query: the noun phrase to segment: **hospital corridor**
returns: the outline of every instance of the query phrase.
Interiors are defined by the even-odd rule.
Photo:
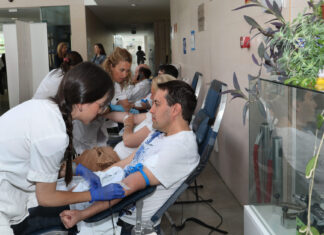
[[[214,235],[218,234],[241,235],[265,235],[324,234],[324,52],[324,0],[233,0],[229,1],[203,0],[0,0],[0,235]]]

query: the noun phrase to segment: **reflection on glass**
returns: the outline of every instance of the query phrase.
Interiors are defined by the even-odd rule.
[[[319,139],[322,135],[323,129],[316,135],[316,123],[317,115],[323,111],[324,107],[324,93],[298,88],[283,85],[283,84],[265,80],[261,80],[260,87],[261,100],[266,111],[266,118],[261,114],[259,105],[253,103],[250,107],[249,117],[250,123],[249,131],[250,145],[250,171],[249,182],[250,192],[249,199],[251,204],[273,205],[273,208],[281,208],[278,213],[282,226],[297,228],[296,221],[300,223],[305,223],[306,210],[309,185],[309,181],[305,177],[305,169],[308,162],[314,155],[314,146],[319,144]],[[323,223],[323,233],[324,231],[324,149],[322,149],[320,155],[315,176],[315,183],[313,191],[312,211],[313,217],[318,223]],[[265,218],[267,213],[273,213],[272,209],[267,211],[264,206],[259,206],[260,211],[263,211]],[[323,215],[323,218],[319,217],[316,219],[315,213]]]
[[[54,58],[57,52],[57,47],[60,42],[64,42],[68,44],[68,48],[71,49],[71,36],[70,15],[69,6],[57,6],[53,7],[41,7],[41,18],[42,22],[46,22],[47,24],[48,37],[49,57],[49,65],[51,70],[55,67],[54,62]]]

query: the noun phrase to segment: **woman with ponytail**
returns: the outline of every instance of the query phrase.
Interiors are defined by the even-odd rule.
[[[85,62],[76,66],[65,74],[57,93],[53,99],[33,99],[25,102],[11,109],[0,117],[0,204],[0,234],[29,234],[39,229],[47,226],[45,218],[53,218],[59,223],[59,214],[67,205],[81,202],[107,200],[124,197],[124,192],[120,184],[112,184],[102,187],[99,180],[87,169],[80,164],[76,168],[75,174],[82,176],[89,181],[90,191],[82,192],[58,191],[56,187],[59,170],[62,162],[66,161],[65,181],[67,185],[71,181],[74,170],[72,163],[74,156],[72,129],[73,129],[72,120],[78,120],[86,124],[90,123],[97,115],[102,113],[114,94],[113,84],[109,76],[104,70],[90,62]],[[36,217],[42,219],[40,223],[33,223]]]
[[[33,97],[35,99],[45,99],[50,97],[54,97],[57,92],[60,83],[63,77],[69,70],[83,61],[82,57],[79,53],[75,51],[71,51],[66,54],[60,67],[56,69],[54,69],[47,74],[40,84]]]

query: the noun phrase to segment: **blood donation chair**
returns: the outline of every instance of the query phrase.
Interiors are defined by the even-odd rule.
[[[162,206],[151,218],[149,222],[152,226],[166,213],[167,209],[175,203],[178,198],[196,179],[205,167],[214,148],[220,125],[222,120],[226,105],[227,98],[227,94],[220,93],[226,90],[227,85],[217,80],[213,80],[207,93],[203,107],[196,115],[192,123],[192,128],[196,135],[200,157],[200,161],[198,165],[188,177],[181,185]],[[155,190],[155,186],[151,186],[125,198],[118,204],[109,209],[98,214],[84,221],[87,222],[96,222],[100,220],[108,218],[113,213],[126,211],[136,203],[137,216],[135,228],[135,234],[141,234],[146,228],[142,227],[141,214],[141,208],[143,204],[143,199],[148,196]],[[219,232],[224,233],[221,229]],[[145,224],[147,227],[147,220]]]
[[[88,223],[97,222],[103,220],[109,220],[110,216],[115,213],[130,213],[128,210],[136,205],[136,224],[134,228],[136,234],[144,234],[143,232],[149,224],[152,226],[159,220],[160,220],[165,213],[167,214],[167,209],[175,203],[178,198],[196,179],[205,167],[214,148],[220,126],[226,106],[227,94],[220,93],[226,90],[227,85],[217,80],[213,80],[208,91],[202,107],[195,116],[192,122],[192,129],[196,134],[196,138],[198,145],[200,157],[200,161],[198,165],[188,177],[170,197],[151,218],[150,221],[146,221],[142,223],[141,213],[143,204],[143,200],[156,190],[156,186],[150,186],[129,196],[125,197],[122,201],[112,207],[85,220]],[[218,229],[217,232],[227,233]],[[37,235],[43,233],[33,233],[33,235]],[[146,227],[142,227],[144,223]],[[47,231],[51,231],[50,227]]]

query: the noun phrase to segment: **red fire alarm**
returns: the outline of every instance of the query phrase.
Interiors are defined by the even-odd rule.
[[[250,48],[250,38],[249,36],[243,37],[241,35],[240,40],[240,47],[243,48]]]

